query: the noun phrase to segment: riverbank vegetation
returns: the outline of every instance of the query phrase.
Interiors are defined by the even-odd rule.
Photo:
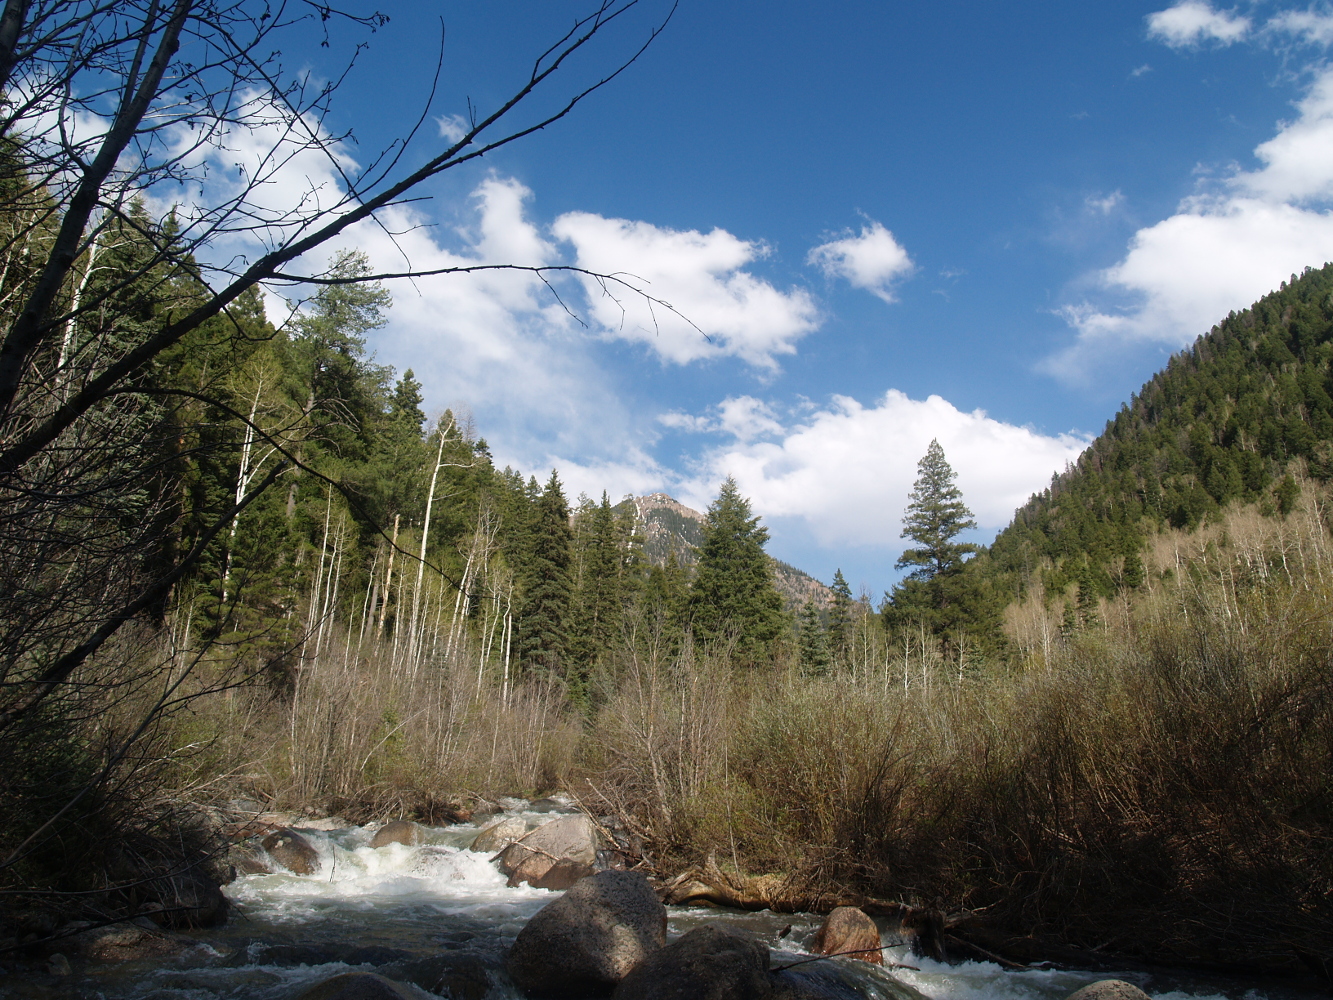
[[[178,805],[237,801],[365,819],[405,816],[441,823],[496,795],[569,790],[595,815],[614,814],[641,844],[641,863],[665,878],[697,868],[738,882],[766,875],[772,902],[860,893],[955,915],[954,929],[1018,958],[1060,945],[1174,961],[1319,966],[1333,937],[1333,574],[1329,512],[1333,499],[1333,268],[1308,272],[1179,354],[988,548],[955,540],[972,518],[937,444],[925,456],[906,522],[908,576],[881,600],[852,593],[840,576],[795,614],[781,606],[760,515],[729,479],[708,511],[697,552],[647,552],[633,499],[567,496],[557,471],[501,469],[462,405],[427,415],[415,375],[381,367],[366,346],[393,303],[361,254],[341,252],[276,325],[258,288],[297,255],[292,245],[238,276],[208,270],[198,254],[228,230],[179,210],[154,219],[137,193],[187,162],[170,157],[135,174],[75,178],[56,132],[40,141],[9,121],[0,175],[0,304],[8,330],[0,363],[0,727],[0,887],[7,912],[47,908],[110,920],[127,915],[146,876],[201,864]],[[182,26],[160,11],[144,29],[170,60]],[[362,208],[296,220],[333,240]],[[468,157],[476,132],[426,167],[424,178]],[[124,52],[138,36],[103,40]]]

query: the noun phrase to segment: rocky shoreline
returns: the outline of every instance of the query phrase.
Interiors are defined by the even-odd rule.
[[[602,993],[624,1000],[665,1000],[670,997],[777,998],[864,997],[843,970],[849,960],[882,965],[883,939],[938,962],[977,959],[1010,968],[1137,969],[1153,965],[1029,936],[1007,935],[987,926],[983,915],[970,912],[947,913],[847,892],[813,891],[800,879],[775,875],[744,877],[724,871],[712,860],[664,879],[644,862],[642,843],[615,817],[586,815],[567,795],[530,802],[514,799],[453,806],[448,821],[478,824],[470,849],[487,855],[511,885],[566,891],[537,913],[518,935],[506,961],[508,979],[531,996],[580,996]],[[116,889],[99,919],[58,920],[49,909],[6,924],[0,943],[0,966],[12,975],[68,976],[77,965],[167,958],[199,943],[181,932],[221,926],[228,919],[228,899],[219,887],[241,875],[274,874],[314,875],[322,862],[308,835],[353,826],[341,818],[266,811],[256,804],[238,800],[221,807],[172,803],[193,848],[174,870],[149,870],[133,886]],[[840,959],[774,968],[767,943],[721,925],[698,928],[667,944],[666,905],[828,915],[810,947],[814,953]],[[334,977],[299,994],[300,1000],[368,1000],[412,996],[411,986],[376,973],[353,972]],[[409,819],[380,823],[369,847],[425,845],[428,829]],[[1145,995],[1128,984],[1115,983],[1077,1000],[1140,1000]],[[1271,969],[1240,966],[1198,968],[1200,973],[1272,973]],[[514,813],[552,814],[534,826]],[[418,974],[406,981],[430,989]],[[920,997],[906,985],[903,1000]]]

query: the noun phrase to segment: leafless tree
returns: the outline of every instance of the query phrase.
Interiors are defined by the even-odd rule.
[[[180,696],[180,659],[173,651],[132,668],[113,648],[160,626],[173,589],[240,512],[281,474],[281,465],[239,490],[178,552],[167,541],[180,504],[170,487],[172,468],[189,459],[190,394],[157,389],[148,375],[157,359],[206,323],[226,330],[230,311],[262,285],[337,281],[307,262],[357,224],[383,225],[383,213],[416,197],[424,182],[556,123],[634,63],[672,17],[672,0],[593,0],[491,111],[474,110],[462,136],[444,146],[427,135],[444,48],[432,49],[436,77],[414,123],[362,169],[341,152],[346,135],[331,128],[343,72],[322,83],[284,64],[281,50],[297,51],[335,21],[369,33],[385,22],[383,14],[350,12],[312,0],[4,0],[0,21],[0,399],[0,745],[37,739],[50,711],[103,712],[109,700],[131,712],[128,730],[136,739]],[[288,168],[313,157],[333,180],[275,204],[268,189]],[[159,293],[167,304],[148,321],[128,322],[125,300]],[[234,176],[217,171],[243,135],[261,148]],[[162,204],[168,189],[176,202],[167,225],[145,213],[144,204]],[[107,756],[106,778],[131,744],[121,741]],[[0,859],[0,872],[22,857],[27,841]],[[478,270],[481,266],[420,272],[407,262],[399,275]],[[552,269],[516,261],[501,266],[544,274]],[[250,442],[261,429],[236,412]],[[625,276],[600,275],[601,281],[634,286]],[[112,250],[121,255],[117,269],[103,265]],[[577,67],[584,83],[562,83]],[[190,294],[172,293],[188,278]]]

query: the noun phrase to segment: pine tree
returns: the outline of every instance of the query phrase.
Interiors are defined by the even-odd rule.
[[[833,594],[827,631],[831,657],[834,662],[841,664],[844,660],[850,636],[852,623],[851,610],[853,601],[850,589],[839,567],[835,573],[834,581],[831,589]]]
[[[798,620],[799,628],[798,641],[801,673],[806,676],[822,676],[828,672],[830,663],[829,637],[825,630],[817,607],[812,599],[806,602],[801,611]]]
[[[956,474],[947,461],[938,440],[933,440],[918,465],[918,473],[903,522],[904,527],[900,537],[911,539],[921,547],[906,550],[896,563],[896,568],[917,567],[909,576],[927,581],[960,567],[966,554],[978,551],[977,545],[952,541],[963,531],[977,526],[972,513],[963,502],[961,491],[954,484]]]
[[[527,565],[519,645],[520,659],[532,670],[550,672],[561,676],[567,646],[572,587],[570,575],[572,540],[568,508],[555,470],[537,501]]]
[[[787,629],[788,620],[782,609],[782,598],[774,587],[771,563],[763,548],[769,534],[751,514],[750,502],[740,494],[734,479],[728,477],[707,512],[695,578],[690,589],[688,616],[696,638],[706,642],[736,638],[738,655],[744,660],[756,660],[767,646]]]

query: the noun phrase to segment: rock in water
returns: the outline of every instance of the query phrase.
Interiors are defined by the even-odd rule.
[[[303,875],[313,875],[320,867],[319,854],[302,835],[289,828],[284,828],[270,834],[262,840],[261,845],[273,860],[294,874]]]
[[[769,976],[769,951],[767,946],[748,934],[718,925],[706,925],[689,932],[668,946],[650,955],[622,980],[613,993],[614,1000],[768,1000],[774,995]]]
[[[394,843],[409,846],[417,845],[421,840],[421,828],[414,822],[402,820],[396,820],[386,824],[378,830],[368,845],[372,848],[378,848]]]
[[[497,859],[500,869],[509,879],[509,886],[515,886],[525,881],[532,883],[542,877],[558,861],[564,859],[592,866],[595,862],[598,844],[594,825],[585,815],[575,815],[559,818],[543,825],[507,847]]]
[[[297,1000],[415,1000],[415,994],[399,984],[373,973],[361,972],[347,972],[323,981],[298,994]]]
[[[1149,1000],[1148,995],[1136,986],[1121,980],[1110,979],[1098,981],[1085,986],[1070,995],[1069,1000]]]
[[[815,936],[811,947],[814,952],[825,955],[846,955],[875,964],[882,964],[881,941],[878,928],[872,919],[859,909],[854,907],[840,906],[831,911]]]
[[[551,866],[540,878],[529,882],[532,887],[558,891],[568,890],[578,881],[595,873],[596,869],[592,866],[567,859],[562,859]]]
[[[609,990],[635,967],[665,945],[667,912],[641,873],[606,871],[580,879],[565,895],[541,909],[518,934],[507,960],[508,971],[515,984],[525,991],[548,993],[596,992]]]
[[[475,852],[491,854],[502,850],[523,837],[527,831],[526,824],[520,817],[507,817],[483,829],[472,842],[470,849]]]
[[[229,900],[202,870],[191,868],[153,879],[144,886],[144,891],[159,908],[148,915],[161,926],[176,929],[193,929],[220,926],[226,922],[229,906]]]

